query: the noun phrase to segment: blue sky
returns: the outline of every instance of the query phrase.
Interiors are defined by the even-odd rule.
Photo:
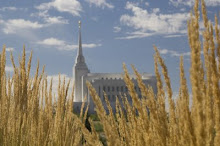
[[[56,78],[59,73],[70,78],[72,77],[72,69],[75,61],[78,38],[78,21],[82,20],[82,30],[83,52],[88,66],[91,72],[122,72],[122,64],[124,61],[127,65],[133,64],[137,68],[139,72],[145,72],[154,74],[154,64],[153,57],[154,53],[153,44],[159,48],[168,68],[174,91],[178,91],[179,77],[179,56],[184,55],[185,68],[188,79],[189,78],[190,56],[190,49],[188,45],[186,21],[189,17],[189,12],[192,8],[193,4],[193,0],[103,0],[13,0],[8,1],[0,0],[0,38],[1,46],[6,43],[7,51],[12,51],[17,60],[19,54],[21,54],[23,45],[26,45],[27,56],[33,49],[33,63],[32,68],[35,69],[37,59],[39,59],[41,66],[46,64],[46,72],[48,76]],[[209,18],[213,21],[213,16],[219,12],[220,4],[220,0],[206,0]],[[6,71],[11,72],[12,70],[10,61],[8,56],[7,66]],[[131,69],[128,65],[129,71]]]

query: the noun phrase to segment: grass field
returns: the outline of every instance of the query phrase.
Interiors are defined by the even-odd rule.
[[[59,79],[59,84],[57,88],[57,95],[54,95],[52,89],[53,82],[48,80],[43,68],[41,73],[39,66],[39,61],[34,76],[30,76],[32,52],[28,60],[26,60],[25,47],[16,67],[12,53],[11,60],[14,70],[12,77],[5,72],[6,60],[6,51],[4,46],[0,56],[0,145],[5,146],[29,145],[33,146],[38,145],[85,145],[98,146],[102,145],[117,146],[140,146],[144,145],[157,146],[171,146],[178,145],[201,146],[205,145],[220,146],[220,39],[220,34],[218,20],[216,15],[214,26],[208,19],[204,0],[201,1],[201,11],[199,5],[199,0],[195,0],[195,4],[194,9],[188,22],[188,35],[189,45],[191,49],[190,87],[187,86],[183,61],[183,57],[180,58],[180,75],[179,96],[175,103],[173,99],[173,93],[167,68],[164,61],[161,57],[156,46],[155,48],[155,74],[157,78],[157,92],[156,96],[151,88],[147,88],[142,81],[140,75],[133,66],[133,70],[136,75],[141,94],[143,98],[139,99],[134,87],[132,80],[129,76],[126,65],[123,66],[124,70],[124,79],[133,103],[131,106],[126,97],[122,97],[123,105],[116,98],[116,113],[114,113],[106,96],[105,98],[109,113],[107,114],[96,91],[88,81],[87,85],[96,107],[96,115],[87,116],[88,109],[82,112],[77,115],[73,113],[73,91],[69,94],[70,81],[63,80]],[[202,33],[199,27],[200,21],[200,13],[205,27]],[[189,88],[191,88],[192,94],[192,107],[189,106]],[[204,51],[204,59],[201,59],[201,51]],[[165,106],[166,100],[168,101],[168,111]],[[126,112],[122,111],[122,105],[126,110]],[[145,109],[148,108],[149,112]]]

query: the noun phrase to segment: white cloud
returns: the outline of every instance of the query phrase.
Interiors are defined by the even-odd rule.
[[[144,3],[146,4],[144,5],[149,6],[149,3],[147,2]]]
[[[155,8],[152,12],[149,12],[145,9],[138,7],[138,4],[130,3],[132,2],[127,2],[126,6],[125,8],[133,13],[133,15],[125,14],[120,17],[120,20],[121,24],[131,27],[136,30],[137,33],[133,33],[126,37],[131,38],[140,38],[149,36],[153,35],[164,34],[186,33],[186,22],[189,17],[189,13],[182,13],[164,14],[160,13],[160,9],[159,8]]]
[[[116,39],[132,39],[141,38],[148,37],[154,35],[154,33],[150,33],[138,31],[134,31],[136,32],[129,32],[125,33],[128,35],[124,37],[116,37]]]
[[[31,16],[33,16],[43,18],[43,20],[46,22],[44,23],[53,24],[69,24],[68,20],[63,18],[64,17],[58,16],[51,16],[49,15],[47,10],[43,10],[45,11],[41,11],[37,13],[32,13]]]
[[[17,19],[1,20],[0,18],[0,23],[2,26],[3,24],[2,29],[5,34],[9,34],[18,33],[16,34],[27,32],[29,31],[29,35],[31,33],[30,30],[44,28],[42,27],[47,27],[54,24],[68,24],[68,20],[64,19],[60,16],[52,17],[48,15],[47,14],[42,12],[42,13],[37,14],[43,18],[45,22],[46,23],[40,23],[36,21],[32,21],[23,19]],[[32,16],[34,15],[33,13]]]
[[[115,33],[120,32],[121,31],[121,27],[116,26],[113,28]]]
[[[53,24],[68,24],[68,20],[64,19],[62,18],[64,17],[59,16],[57,17],[48,17],[44,20],[48,23]]]
[[[66,43],[65,41],[54,38],[48,38],[42,41],[37,42],[38,44],[47,46],[51,47],[52,46],[59,50],[64,50],[68,51],[77,49],[78,47],[78,45],[70,44]],[[91,43],[89,44],[82,44],[82,47],[85,48],[91,48],[100,47],[101,45],[102,44],[97,44]]]
[[[36,9],[43,10],[48,10],[52,8],[53,8],[60,12],[66,12],[72,14],[74,16],[80,16],[80,11],[81,13],[82,9],[80,2],[76,0],[54,0],[54,1],[47,3],[43,3],[35,8],[38,8]]]
[[[181,8],[180,10],[181,12],[185,12],[186,10],[186,8]]]
[[[28,27],[33,28],[36,29],[34,28],[39,28],[43,27],[43,25],[38,23],[39,22],[32,22],[28,20],[20,19],[10,19],[12,20],[8,20],[8,24],[11,25],[13,25],[20,28],[28,28]]]
[[[56,46],[60,46],[65,45],[65,41],[59,40],[55,38],[48,38],[40,42],[37,43],[43,45]]]
[[[187,56],[190,56],[190,52],[180,53],[176,51],[165,49],[159,49],[159,53],[163,55],[169,55],[173,57]]]
[[[6,48],[6,51],[9,52],[14,51],[14,48]]]
[[[64,46],[57,46],[58,51],[59,50],[62,50],[69,51],[78,49],[78,45],[71,45],[67,44]],[[101,44],[96,44],[93,43],[89,44],[82,44],[82,47],[85,48],[94,48],[102,46]]]
[[[167,54],[169,51],[166,49],[160,49],[159,52],[161,54]]]
[[[82,44],[82,47],[87,48],[93,48],[103,46],[100,44],[96,44],[93,43],[89,44]],[[78,46],[77,47],[78,49]]]
[[[23,8],[11,7],[2,7],[1,6],[0,11],[12,11],[23,10],[27,10],[27,8]]]
[[[88,3],[93,4],[98,7],[105,8],[106,7],[111,9],[115,7],[111,4],[106,2],[106,0],[86,0]]]
[[[170,0],[170,3],[175,6],[176,6],[176,7],[180,5],[184,5],[192,7],[193,6],[195,1],[193,0]],[[205,0],[206,6],[210,6],[215,7],[220,5],[220,0]]]
[[[14,33],[17,31],[15,30],[24,29],[37,29],[41,28],[45,26],[45,24],[41,24],[37,22],[33,22],[28,20],[20,19],[12,19],[5,21],[1,20],[5,23],[1,23],[4,25],[3,30],[3,32],[7,34]]]
[[[182,37],[184,35],[178,34],[176,35],[167,35],[163,37],[165,38],[171,38]]]
[[[154,8],[153,10],[153,14],[154,13],[156,14],[160,12],[160,9],[158,8]]]
[[[18,9],[15,7],[2,7],[1,9],[0,7],[0,11],[5,11],[9,10],[12,11],[16,11]]]
[[[5,69],[6,72],[13,72],[14,70],[15,69],[11,66],[6,66]]]

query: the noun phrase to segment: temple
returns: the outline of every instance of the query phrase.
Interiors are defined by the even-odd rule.
[[[119,98],[120,94],[126,94],[130,103],[132,101],[128,93],[128,88],[127,88],[123,79],[123,73],[91,73],[86,64],[85,59],[83,55],[82,45],[81,32],[81,23],[79,20],[79,27],[78,50],[75,62],[73,69],[74,89],[74,110],[79,111],[81,106],[82,102],[86,102],[89,103],[89,113],[94,113],[94,105],[92,99],[86,86],[86,81],[89,81],[93,86],[96,90],[97,93],[103,102],[103,104],[106,109],[106,106],[104,100],[104,92],[106,93],[114,112],[116,97],[118,96]],[[147,86],[151,86],[156,94],[157,91],[156,80],[155,76],[152,75],[147,73],[143,73],[141,74],[143,82]],[[135,89],[137,93],[139,98],[141,98],[141,93],[136,80],[136,76],[134,75],[129,75],[132,79],[135,86]],[[86,101],[85,99],[86,96]]]

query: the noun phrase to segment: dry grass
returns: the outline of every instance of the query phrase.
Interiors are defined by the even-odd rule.
[[[196,0],[195,6],[188,24],[188,37],[191,50],[191,62],[190,77],[192,93],[192,108],[189,107],[189,94],[183,66],[183,57],[180,58],[180,77],[179,96],[175,104],[172,98],[172,90],[167,68],[156,47],[155,47],[155,74],[157,78],[157,95],[154,94],[153,89],[144,85],[137,70],[133,67],[143,98],[139,99],[125,65],[124,66],[124,80],[127,86],[132,99],[132,105],[130,105],[126,97],[122,97],[123,105],[116,98],[116,113],[112,113],[112,108],[106,96],[105,97],[109,113],[108,115],[105,110],[100,99],[95,90],[90,83],[87,83],[90,93],[96,106],[96,111],[102,126],[107,145],[114,146],[119,146],[128,145],[132,146],[151,145],[159,146],[172,145],[191,145],[195,146],[210,145],[220,146],[220,89],[219,85],[220,73],[220,45],[219,28],[217,16],[215,18],[215,26],[208,21],[204,0],[202,0],[202,15],[205,28],[202,35],[203,43],[201,40],[199,26],[199,0]],[[32,52],[26,66],[26,60],[25,48],[21,59],[19,59],[19,67],[15,66],[14,59],[11,54],[11,59],[14,69],[14,73],[12,77],[6,75],[5,69],[6,61],[5,45],[0,55],[0,145],[96,145],[94,146],[103,145],[94,125],[93,121],[89,119],[91,126],[91,132],[85,127],[85,123],[88,107],[85,113],[81,112],[78,118],[73,112],[73,93],[68,95],[70,81],[60,80],[57,90],[57,102],[53,102],[54,98],[52,90],[52,79],[49,83],[43,71],[39,74],[39,61],[34,77],[30,77],[30,73]],[[169,111],[165,110],[165,101],[168,97]],[[201,59],[201,49],[204,53],[204,60]],[[160,66],[162,71],[162,76],[159,70]]]
[[[25,62],[25,49],[22,51],[24,52],[21,59],[19,61],[19,67],[15,67],[14,59],[12,55],[11,56],[12,63],[14,67],[14,73],[12,78],[6,76],[5,69],[6,57],[5,50],[5,46],[4,46],[0,56],[1,60],[0,71],[0,145],[79,145],[81,142],[81,136],[82,134],[79,125],[75,119],[80,119],[74,116],[72,111],[73,103],[73,94],[67,98],[67,93],[70,80],[67,84],[64,79],[63,83],[60,82],[58,88],[57,102],[55,103],[53,102],[52,89],[52,81],[51,81],[48,90],[48,85],[46,77],[44,74],[44,68],[42,72],[43,73],[39,73],[39,61],[38,63],[35,76],[30,78],[30,72],[32,52],[26,69]]]

